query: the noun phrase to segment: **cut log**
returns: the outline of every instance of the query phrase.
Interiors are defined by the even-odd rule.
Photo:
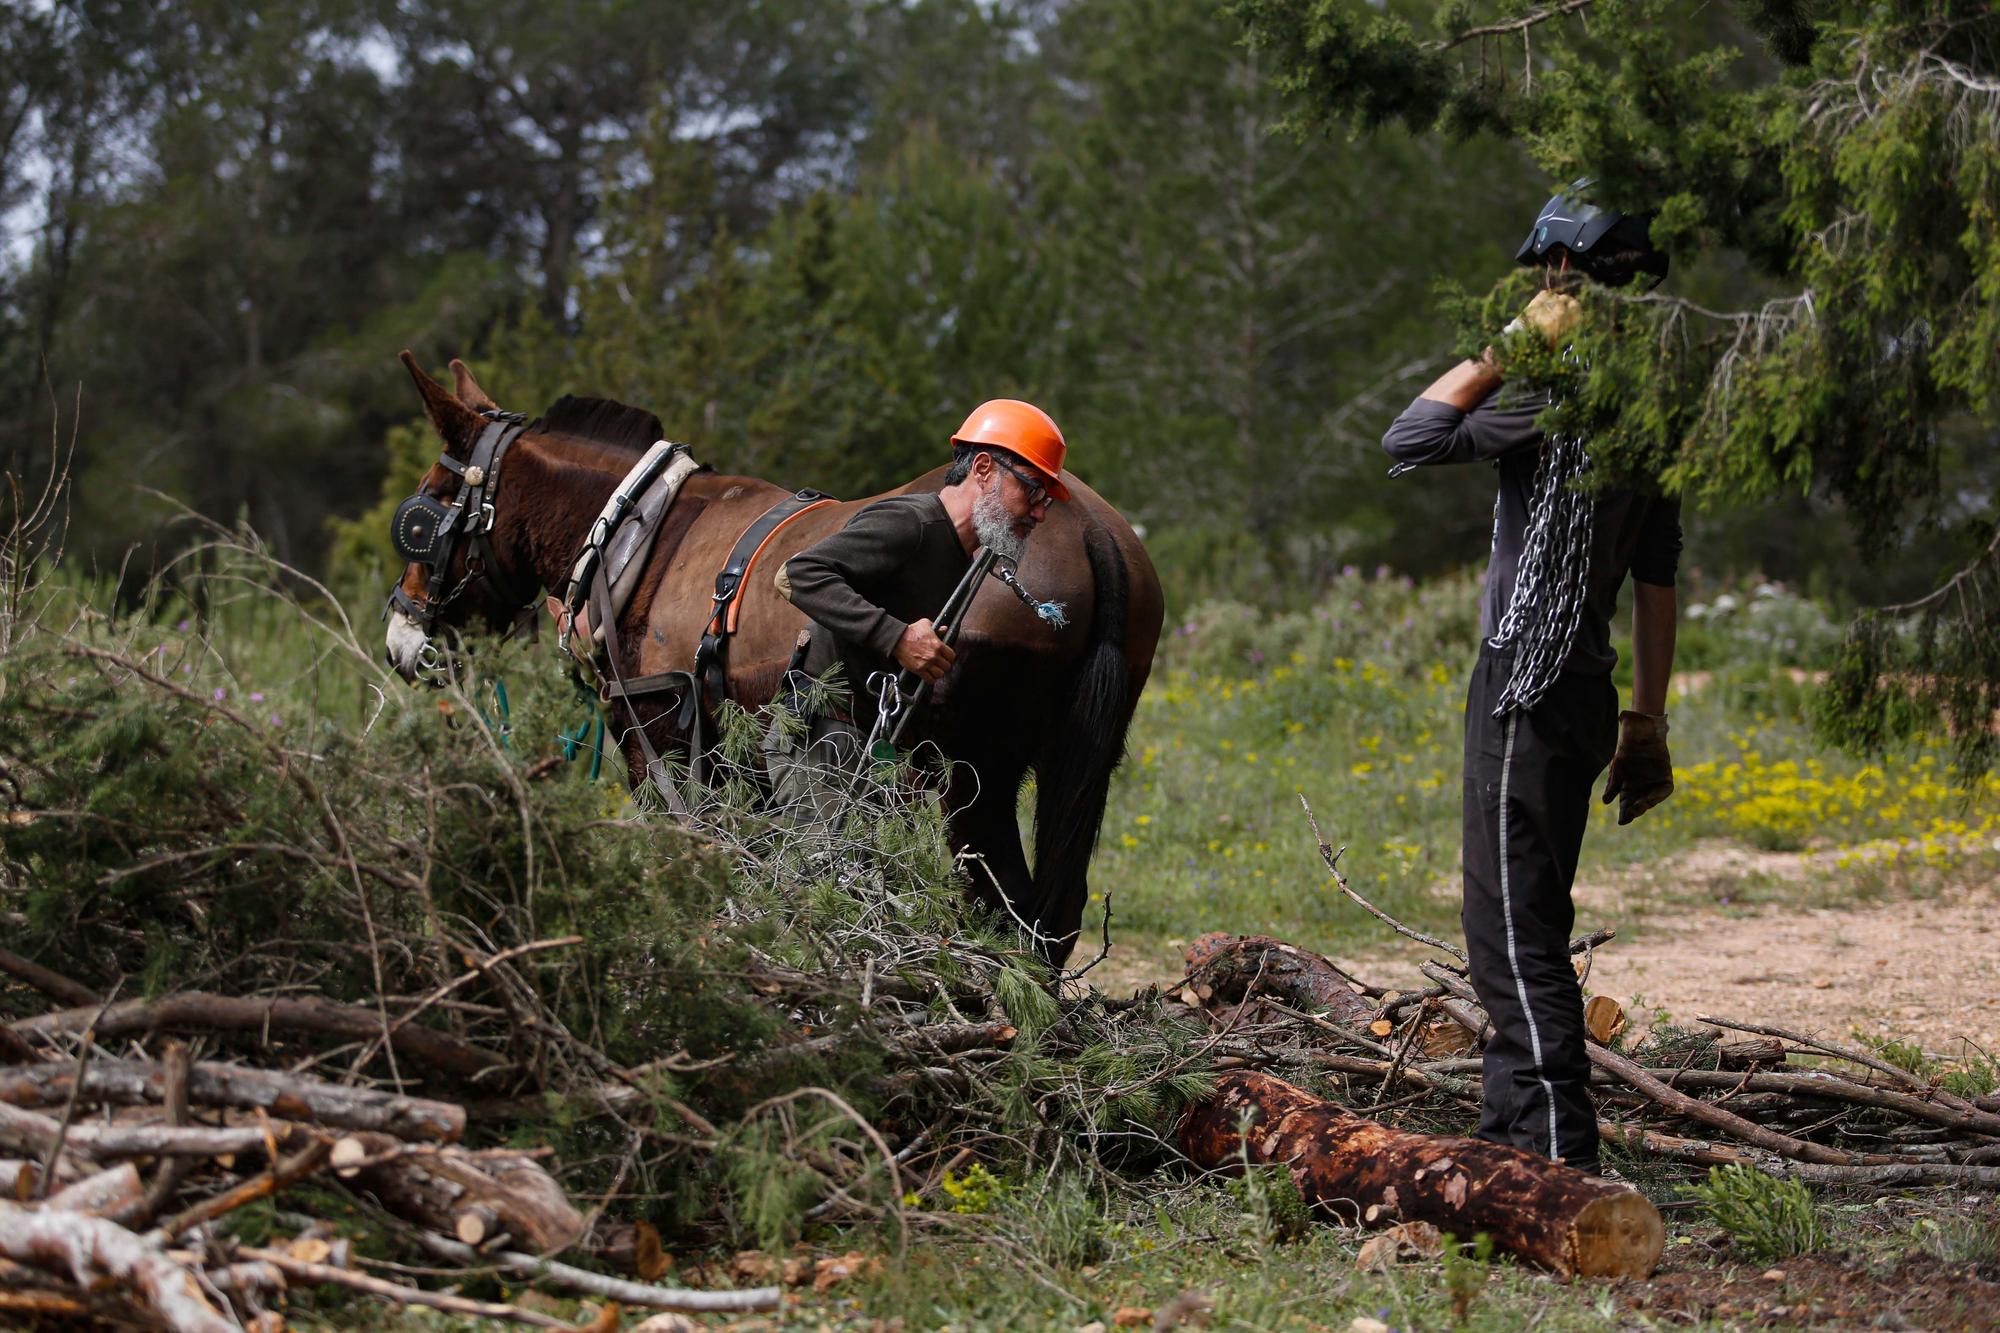
[[[454,1232],[460,1241],[475,1248],[501,1233],[498,1214],[490,1207],[484,1204],[475,1204],[459,1212],[454,1225]]]
[[[1755,1038],[1719,1043],[1716,1049],[1722,1065],[1728,1068],[1744,1069],[1756,1065],[1768,1066],[1785,1063],[1788,1049],[1781,1040],[1774,1038]]]
[[[65,1274],[86,1290],[107,1279],[119,1285],[126,1297],[141,1301],[175,1333],[236,1333],[236,1326],[207,1301],[191,1274],[125,1228],[100,1218],[0,1202],[0,1256],[31,1266]]]
[[[231,997],[199,992],[183,992],[150,999],[119,1002],[101,1012],[92,1004],[15,1022],[11,1027],[19,1035],[30,1038],[80,1033],[94,1026],[98,1040],[163,1031],[233,1032],[263,1035],[292,1032],[364,1041],[380,1037],[384,1030],[380,1015],[372,1009],[308,997]],[[395,1029],[390,1041],[397,1052],[452,1076],[470,1080],[513,1068],[507,1058],[422,1026],[410,1024]]]
[[[218,1157],[238,1153],[265,1154],[266,1140],[261,1127],[227,1128],[85,1123],[71,1125],[61,1136],[64,1149],[99,1159],[140,1156],[171,1156]],[[58,1123],[55,1119],[0,1102],[0,1147],[37,1155],[46,1154],[58,1140]],[[280,1142],[309,1133],[296,1125],[279,1124]]]
[[[1202,998],[1219,1004],[1236,1003],[1250,997],[1252,989],[1309,1012],[1325,1012],[1339,1020],[1365,1025],[1374,1017],[1377,1008],[1356,991],[1354,981],[1324,957],[1268,936],[1235,936],[1225,932],[1212,932],[1197,939],[1186,951],[1187,973]]]
[[[187,1101],[196,1106],[267,1111],[274,1118],[315,1123],[337,1129],[382,1131],[407,1140],[456,1141],[465,1129],[465,1110],[453,1103],[394,1094],[217,1062],[198,1062],[188,1068]],[[165,1102],[169,1072],[165,1062],[99,1059],[87,1065],[78,1099],[83,1104],[151,1105]],[[76,1085],[76,1065],[66,1062],[0,1069],[0,1102],[27,1108],[65,1105]]]
[[[1226,1171],[1245,1161],[1285,1165],[1308,1205],[1342,1222],[1378,1225],[1424,1220],[1464,1241],[1484,1231],[1498,1246],[1560,1275],[1649,1277],[1659,1261],[1666,1237],[1658,1210],[1636,1191],[1514,1148],[1467,1138],[1411,1134],[1367,1120],[1268,1075],[1245,1071],[1224,1074],[1211,1095],[1191,1108],[1179,1128],[1180,1146],[1197,1165]]]
[[[1601,1044],[1608,1044],[1623,1031],[1626,1025],[1626,1015],[1622,1004],[1614,998],[1603,995],[1594,995],[1584,1005],[1585,1025],[1591,1037]]]
[[[551,1176],[532,1158],[511,1154],[472,1154],[450,1147],[398,1151],[402,1144],[384,1135],[360,1134],[343,1139],[334,1149],[335,1174],[347,1188],[372,1195],[390,1212],[433,1232],[464,1237],[460,1226],[477,1230],[482,1241],[504,1232],[523,1248],[548,1255],[568,1248],[583,1236],[584,1220]]]
[[[93,1216],[104,1216],[121,1210],[137,1202],[144,1194],[144,1187],[136,1167],[128,1162],[78,1181],[48,1197],[43,1206]]]

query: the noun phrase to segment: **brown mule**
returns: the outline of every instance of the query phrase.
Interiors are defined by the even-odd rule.
[[[952,848],[982,857],[1014,913],[1034,927],[1058,961],[1073,947],[1087,896],[1087,868],[1133,711],[1149,673],[1163,617],[1163,593],[1149,558],[1129,523],[1090,488],[1069,475],[1072,500],[1053,507],[1028,544],[1019,577],[1038,596],[1065,603],[1069,624],[1056,630],[991,581],[972,601],[953,671],[940,683],[914,741],[931,741],[956,763],[944,799]],[[428,567],[407,565],[388,631],[389,661],[413,678],[437,628],[461,625],[474,614],[502,626],[541,588],[561,593],[583,539],[619,480],[663,431],[653,414],[605,400],[564,398],[512,441],[492,493],[493,525],[483,540],[494,567],[469,572],[461,550],[446,573],[455,582],[428,624],[403,609],[426,606]],[[627,678],[690,667],[710,611],[715,578],[744,529],[789,491],[768,481],[703,472],[689,478],[668,515],[631,601],[619,618],[620,670]],[[767,704],[776,691],[805,618],[773,589],[772,577],[787,558],[844,525],[869,499],[814,508],[782,528],[744,581],[738,625],[726,656],[728,697],[748,708]],[[463,466],[488,422],[492,401],[455,361],[456,396],[402,353],[448,458]],[[669,726],[670,698],[613,718],[633,786],[646,779],[635,723],[662,753],[687,750]],[[1037,781],[1034,870],[1025,858],[1015,811],[1019,788],[1031,770]],[[420,491],[449,502],[462,481],[441,462],[426,475]],[[891,493],[938,491],[946,469],[940,468]],[[991,881],[974,872],[970,891],[996,909]]]

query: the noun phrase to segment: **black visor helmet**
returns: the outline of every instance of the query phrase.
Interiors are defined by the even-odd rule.
[[[1594,280],[1611,285],[1623,285],[1642,273],[1652,275],[1654,287],[1668,275],[1668,256],[1652,246],[1645,218],[1603,209],[1584,201],[1583,194],[1593,183],[1589,177],[1575,182],[1566,193],[1553,197],[1542,207],[1528,236],[1516,254],[1517,263],[1532,266],[1547,262],[1548,253],[1559,246],[1568,253],[1572,265]]]

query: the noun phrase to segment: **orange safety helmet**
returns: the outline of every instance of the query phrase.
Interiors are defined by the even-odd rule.
[[[1059,428],[1048,414],[1030,403],[1012,399],[995,399],[982,404],[970,414],[952,440],[953,445],[991,446],[1012,453],[1043,476],[1052,499],[1067,502],[1071,496],[1060,476],[1066,455],[1066,444]]]

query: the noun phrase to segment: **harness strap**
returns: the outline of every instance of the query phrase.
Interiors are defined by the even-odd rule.
[[[717,579],[711,617],[696,652],[693,673],[701,685],[701,711],[705,716],[709,705],[727,697],[725,658],[728,638],[735,632],[740,606],[738,598],[749,571],[777,531],[803,513],[836,501],[816,490],[803,489],[773,504],[742,532]],[[697,772],[702,772],[704,766],[698,751]]]
[[[591,528],[573,564],[562,606],[572,620],[590,599],[593,578],[602,569],[607,547],[646,489],[681,456],[689,453],[689,445],[662,440],[656,442],[618,484]]]
[[[615,614],[611,612],[609,581],[600,574],[589,585],[593,619],[602,623],[606,664],[610,678],[602,688],[605,698],[623,698],[645,762],[647,776],[675,816],[684,817],[689,814],[688,806],[647,733],[647,725],[634,706],[635,685],[645,686],[645,694],[665,693],[678,677],[685,689],[680,715],[686,717],[696,697],[696,681],[691,672],[656,673],[628,683],[623,679],[618,666],[620,652]],[[688,731],[691,754],[698,754],[699,737]]]

